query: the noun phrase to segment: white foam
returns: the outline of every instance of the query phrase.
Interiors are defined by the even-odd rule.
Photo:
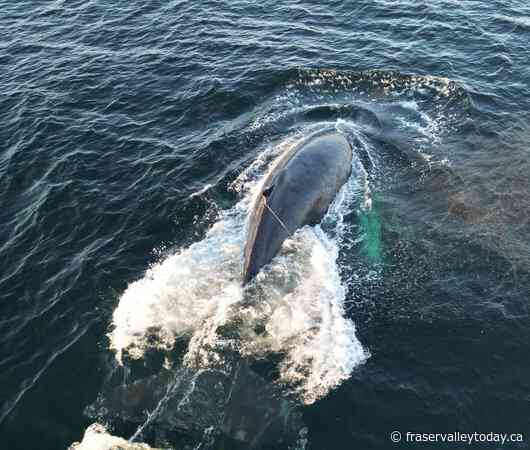
[[[241,353],[258,356],[272,352],[287,354],[280,365],[280,380],[298,393],[303,402],[308,404],[325,395],[349,376],[354,367],[366,359],[367,354],[356,337],[354,324],[344,316],[343,306],[345,291],[341,283],[336,261],[338,253],[337,245],[319,228],[304,227],[286,244],[287,252],[283,252],[275,261],[269,271],[259,275],[266,286],[274,284],[260,300],[242,312],[249,331],[241,343]],[[261,324],[265,330],[263,334],[252,333],[253,324]],[[298,279],[292,284],[293,270]]]
[[[205,193],[210,189],[214,186],[213,185],[209,183],[205,185],[202,188],[195,192],[189,195],[189,198],[194,198],[198,196],[200,196]]]
[[[157,450],[150,447],[149,445],[140,443],[131,443],[121,438],[112,435],[108,433],[104,426],[96,423],[91,425],[86,429],[82,442],[74,442],[69,448],[69,450],[114,450],[118,449],[127,450]]]
[[[111,348],[117,352],[117,358],[121,362],[122,351],[127,349],[129,356],[136,359],[141,358],[147,348],[171,349],[176,338],[191,334],[201,326],[205,319],[214,315],[227,304],[237,301],[241,297],[240,279],[238,273],[238,268],[242,244],[242,223],[234,219],[232,214],[228,214],[212,227],[204,239],[168,257],[148,270],[143,278],[130,284],[122,296],[113,316],[114,329],[110,334]]]
[[[237,189],[247,193],[238,204],[224,213],[203,240],[176,252],[148,270],[143,278],[130,284],[122,296],[113,316],[113,330],[109,335],[112,348],[120,362],[125,351],[131,358],[141,358],[150,347],[169,351],[178,338],[185,336],[190,338],[184,364],[195,367],[223,367],[223,349],[237,349],[243,356],[259,358],[273,352],[284,355],[279,365],[280,381],[305,403],[312,403],[350,376],[352,370],[369,356],[356,337],[354,324],[344,314],[345,289],[341,283],[337,261],[342,216],[350,207],[350,196],[358,190],[358,180],[353,178],[338,195],[325,220],[335,225],[331,238],[319,227],[304,227],[284,243],[283,249],[267,270],[259,273],[255,286],[245,292],[241,286],[242,255],[245,237],[245,227],[250,201],[259,189],[256,179],[261,179],[265,162],[270,156],[281,153],[297,139],[289,139],[282,144],[268,148],[236,182]],[[225,338],[219,330],[224,326],[233,327],[238,338]]]

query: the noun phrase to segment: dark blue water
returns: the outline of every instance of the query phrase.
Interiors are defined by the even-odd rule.
[[[114,435],[166,449],[312,449],[465,448],[466,444],[392,444],[390,431],[525,433],[526,442],[505,444],[504,448],[528,448],[530,436],[530,64],[530,8],[525,1],[306,1],[54,1],[3,2],[0,11],[0,231],[0,426],[5,449],[65,449],[97,421]],[[296,140],[326,127],[340,130],[355,147],[355,176],[321,228],[301,230],[275,264],[247,293],[240,292],[241,248],[247,211],[253,190],[276,156]],[[482,443],[473,448],[501,448]]]

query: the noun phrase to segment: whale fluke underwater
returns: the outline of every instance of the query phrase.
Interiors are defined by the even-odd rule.
[[[346,138],[337,131],[327,131],[310,136],[280,157],[277,162],[266,176],[252,209],[248,224],[247,239],[244,251],[243,286],[251,281],[265,265],[271,262],[280,250],[284,241],[298,229],[306,225],[315,225],[321,221],[338,192],[351,175],[352,167],[352,148]]]

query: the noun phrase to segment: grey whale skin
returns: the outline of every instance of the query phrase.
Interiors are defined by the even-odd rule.
[[[335,196],[351,174],[352,149],[349,143],[343,135],[333,130],[313,135],[282,155],[267,175],[262,188],[253,206],[248,224],[247,239],[244,252],[243,286],[252,280],[262,268],[275,257],[287,237],[303,226],[317,224],[322,220]],[[277,217],[272,214],[269,209],[273,211]]]

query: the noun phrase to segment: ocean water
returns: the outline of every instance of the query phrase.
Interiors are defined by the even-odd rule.
[[[11,450],[64,449],[83,439],[83,450],[142,443],[154,448],[306,450],[417,448],[502,448],[499,443],[460,444],[391,442],[390,432],[521,433],[524,441],[506,443],[503,448],[530,448],[530,6],[524,1],[433,0],[429,2],[373,0],[352,2],[293,0],[280,1],[32,1],[2,2],[0,10],[0,268],[0,447]],[[301,229],[287,241],[275,261],[245,291],[241,287],[242,251],[249,208],[263,178],[278,156],[312,133],[327,129],[340,131],[354,147],[353,173],[320,225]]]

